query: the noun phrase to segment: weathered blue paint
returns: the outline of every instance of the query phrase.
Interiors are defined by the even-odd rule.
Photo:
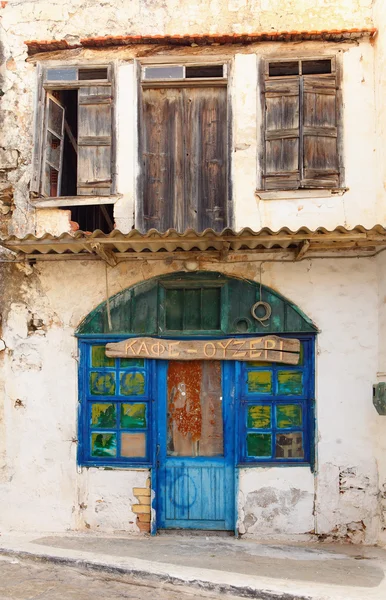
[[[158,377],[158,425],[157,440],[158,444],[156,460],[157,474],[157,489],[156,498],[157,524],[158,528],[172,528],[226,530],[235,530],[235,464],[234,441],[234,363],[222,363],[223,422],[224,432],[224,456],[208,457],[175,457],[167,456],[166,440],[167,422],[167,361],[159,361],[157,365]]]

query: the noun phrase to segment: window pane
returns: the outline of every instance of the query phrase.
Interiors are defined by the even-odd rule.
[[[115,367],[115,358],[108,358],[105,353],[105,345],[99,345],[97,346],[92,346],[91,351],[91,363],[93,367]]]
[[[48,126],[51,131],[60,137],[62,136],[64,109],[51,99],[48,99]]]
[[[146,458],[146,437],[145,433],[121,433],[121,457]]]
[[[107,70],[107,68],[83,68],[79,69],[79,80],[102,80],[102,79],[106,80],[108,75]]]
[[[183,78],[184,73],[183,66],[179,66],[171,65],[172,66],[152,67],[145,67],[144,74],[144,79],[179,79]]]
[[[90,390],[91,394],[96,395],[114,395],[116,386],[115,383],[115,373],[106,373],[90,372]]]
[[[285,434],[276,434],[276,441],[275,458],[304,458],[303,441],[303,437],[302,432],[293,432]]]
[[[46,159],[49,164],[58,171],[59,171],[60,164],[60,160],[61,140],[50,132],[47,132],[47,138]]]
[[[302,409],[301,405],[276,405],[276,420],[278,428],[301,427],[302,425]]]
[[[145,378],[143,373],[139,372],[131,372],[127,373],[121,373],[120,382],[120,392],[122,395],[133,396],[137,396],[144,395],[145,389]]]
[[[70,81],[77,80],[77,68],[53,68],[51,69],[47,69],[46,74],[46,81]]]
[[[247,385],[249,393],[270,394],[272,393],[272,371],[249,371],[247,375]]]
[[[292,62],[273,62],[269,63],[269,76],[280,76],[299,75],[299,64],[297,60]]]
[[[132,404],[121,404],[121,428],[146,428],[146,405],[142,403],[134,403]]]
[[[303,377],[302,372],[298,371],[278,371],[278,395],[301,395],[303,392],[303,385],[302,381]]]
[[[271,457],[272,453],[271,446],[272,437],[271,434],[249,433],[247,435],[247,455],[250,457]]]
[[[49,197],[57,197],[58,193],[59,171],[51,167],[48,163],[45,163],[44,186],[44,194]]]
[[[144,367],[144,359],[142,358],[130,359],[132,358],[125,359],[127,358],[121,358],[120,361],[120,365],[122,368],[139,367]]]
[[[91,413],[91,421],[92,427],[105,428],[112,428],[116,427],[116,406],[113,404],[98,403],[92,404]]]
[[[91,455],[94,457],[116,457],[116,433],[93,433],[91,436]]]
[[[256,405],[254,406],[249,406],[248,409],[247,428],[269,428],[271,425],[271,406],[267,405]]]
[[[170,361],[168,366],[167,387],[168,398],[167,431],[167,455],[172,456],[223,456],[223,425],[222,404],[221,365],[220,361]]]
[[[325,60],[318,60],[302,61],[302,74],[327,74],[331,73],[331,59]]]
[[[223,77],[223,65],[205,65],[201,66],[186,66],[186,78],[202,78]]]

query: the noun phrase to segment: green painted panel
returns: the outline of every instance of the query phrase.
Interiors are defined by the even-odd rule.
[[[287,433],[276,433],[275,456],[277,458],[304,458],[303,437],[302,432],[291,432]]]
[[[121,404],[121,428],[146,428],[146,405],[143,403],[133,403],[131,404]]]
[[[195,289],[184,289],[184,304],[183,308],[184,318],[184,329],[193,331],[201,329],[201,288]]]
[[[298,427],[302,427],[302,409],[301,405],[293,405],[276,405],[276,419],[277,427],[281,429],[283,428]]]
[[[116,448],[117,444],[116,433],[92,433],[91,438],[91,456],[96,457],[115,457],[117,453],[117,449]]]
[[[271,434],[253,433],[247,433],[247,456],[252,457],[271,457],[272,453],[271,446],[272,436]]]
[[[303,375],[301,371],[296,371],[290,370],[286,371],[285,370],[281,371],[278,371],[277,375],[278,379],[278,395],[303,395]]]
[[[139,396],[144,395],[145,391],[145,375],[141,372],[131,372],[127,373],[121,373],[120,378],[120,394],[128,396]]]
[[[116,428],[116,408],[115,404],[99,403],[93,403],[91,409],[91,424],[93,428]]]
[[[143,358],[132,358],[134,359],[128,358],[121,358],[120,361],[120,368],[125,368],[144,367],[145,362]]]
[[[183,331],[184,302],[184,289],[165,289],[165,302],[166,324],[166,330],[172,330]]]
[[[248,407],[247,426],[249,428],[267,428],[271,427],[271,405],[254,405]]]
[[[248,371],[247,376],[247,388],[249,393],[270,394],[272,393],[272,371]]]
[[[91,367],[115,367],[115,358],[108,358],[105,353],[105,345],[91,346]]]
[[[262,286],[262,299],[271,303],[272,315],[265,327],[251,316],[251,307],[260,297],[260,287],[258,282],[230,277],[214,272],[195,272],[193,273],[175,273],[148,280],[121,292],[109,299],[112,325],[109,329],[106,302],[102,303],[89,314],[79,326],[77,334],[123,334],[154,335],[160,333],[163,320],[163,314],[166,309],[166,326],[168,330],[183,331],[185,317],[185,330],[190,330],[196,323],[197,331],[220,330],[220,322],[227,324],[223,332],[227,334],[254,333],[276,333],[317,332],[316,327],[296,306],[272,289]],[[197,294],[185,291],[191,289],[202,289],[202,315],[196,315],[198,308]],[[159,285],[165,285],[166,306],[159,305]],[[175,284],[181,283],[181,287],[174,289],[166,287],[169,282]],[[224,294],[220,297],[220,289],[216,284],[221,284]]]
[[[221,330],[221,287],[208,288],[202,288],[202,302],[201,325],[201,330]]]
[[[115,383],[115,373],[109,373],[90,372],[90,393],[93,395],[101,395],[105,396],[114,395],[116,387]]]

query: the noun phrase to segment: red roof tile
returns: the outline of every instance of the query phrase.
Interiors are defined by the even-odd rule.
[[[366,28],[358,29],[352,29],[309,31],[280,31],[234,34],[198,34],[176,35],[128,35],[82,38],[79,43],[70,44],[65,40],[52,40],[46,41],[30,40],[25,42],[28,48],[28,53],[32,55],[37,53],[76,48],[82,47],[87,48],[94,48],[142,44],[190,45],[195,44],[204,46],[214,44],[249,44],[258,42],[283,41],[306,41],[315,40],[335,42],[358,39],[362,37],[374,37],[378,31],[374,28]]]

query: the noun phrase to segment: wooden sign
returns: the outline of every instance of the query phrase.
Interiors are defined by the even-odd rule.
[[[152,338],[148,337],[132,338],[116,343],[107,343],[106,348],[106,357],[143,358],[169,360],[229,360],[274,362],[297,365],[299,360],[300,344],[299,340],[284,338],[270,335],[260,337],[239,339],[235,338],[204,340],[175,340]]]

